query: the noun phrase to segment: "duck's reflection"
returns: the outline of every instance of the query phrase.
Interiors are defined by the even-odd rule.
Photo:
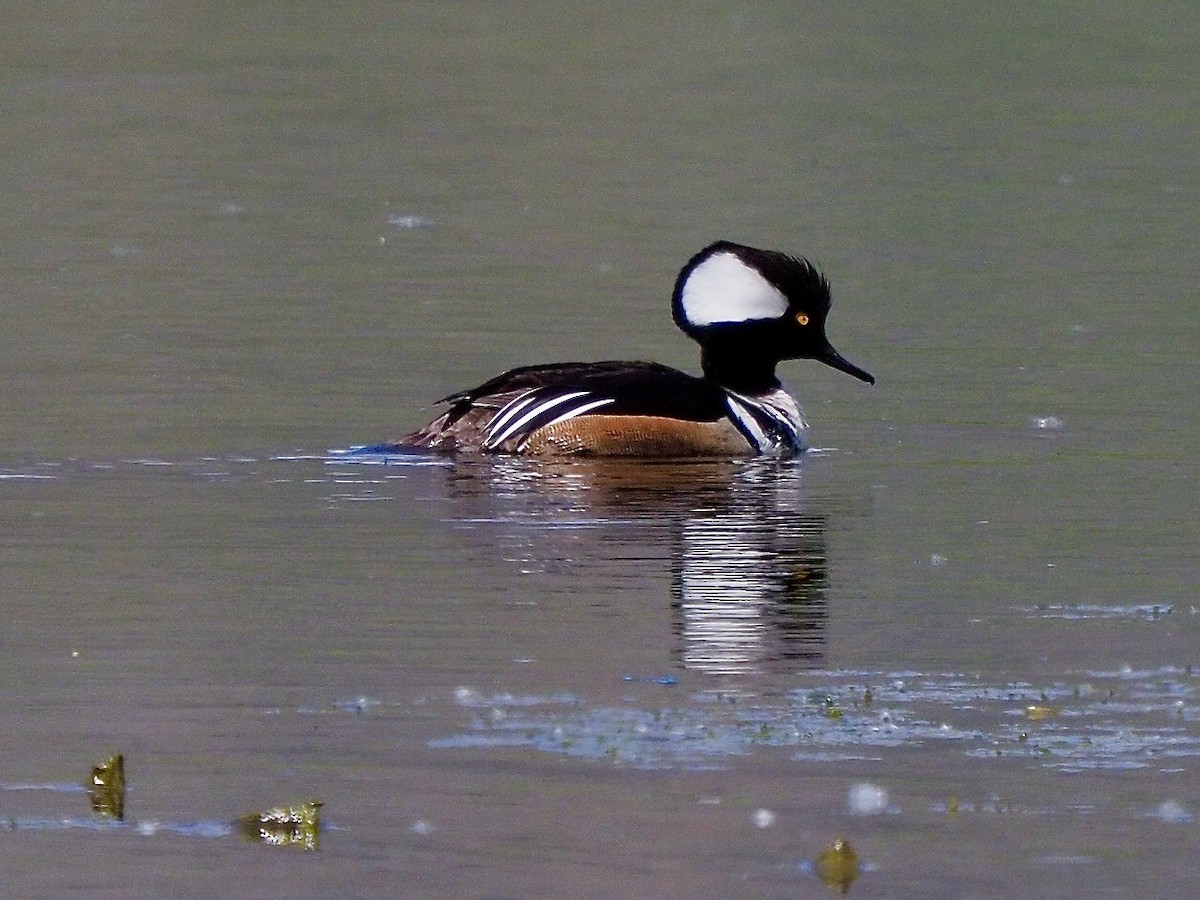
[[[688,518],[681,523],[680,551],[672,560],[672,600],[681,661],[686,668],[718,674],[755,673],[767,667],[788,669],[818,665],[822,662],[827,614],[824,521],[820,516],[738,510]]]
[[[825,517],[814,511],[804,492],[803,461],[679,464],[603,461],[548,465],[504,460],[485,464],[460,464],[448,473],[450,493],[471,520],[502,523],[541,521],[558,533],[571,524],[569,548],[560,534],[540,533],[527,552],[578,561],[614,559],[614,547],[636,547],[638,565],[669,565],[675,658],[687,669],[716,674],[752,674],[812,667],[822,664],[827,620]]]

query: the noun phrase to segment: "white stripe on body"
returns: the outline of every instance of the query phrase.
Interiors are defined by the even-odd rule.
[[[503,409],[484,431],[483,449],[492,450],[519,433],[539,417],[564,404],[589,395],[589,391],[574,391],[566,394],[556,395],[540,402],[523,401],[517,409],[507,412]],[[557,421],[579,413],[569,410]]]
[[[808,446],[803,436],[808,426],[794,398],[780,387],[764,395],[752,397],[725,389],[730,414],[755,444],[761,455],[778,456],[805,450]],[[755,416],[754,410],[772,422],[776,429],[766,430]]]

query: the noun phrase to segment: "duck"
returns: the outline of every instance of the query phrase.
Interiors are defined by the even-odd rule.
[[[832,297],[828,280],[809,259],[722,240],[707,245],[687,261],[676,278],[670,306],[675,324],[701,346],[700,377],[654,362],[616,360],[556,363],[515,367],[473,388],[453,393],[436,402],[447,408],[425,426],[394,440],[358,449],[370,453],[494,454],[542,457],[573,456],[679,458],[791,457],[805,452],[807,424],[798,403],[777,378],[776,368],[784,360],[812,359],[873,385],[875,377],[842,357],[825,335]]]

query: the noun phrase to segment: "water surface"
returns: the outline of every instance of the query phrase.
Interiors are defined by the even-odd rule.
[[[354,3],[336,6],[161,4],[14,10],[0,42],[4,403],[0,405],[1,807],[7,896],[824,896],[818,854],[844,837],[862,860],[850,893],[862,896],[1196,895],[1198,786],[1196,379],[1197,81],[1189,4],[1120,11],[1088,3],[953,11],[943,6],[622,8]],[[831,340],[879,379],[873,389],[809,362],[781,366],[811,421],[815,454],[794,462],[667,464],[353,460],[328,451],[400,434],[431,416],[430,400],[519,364],[560,359],[639,357],[697,370],[696,349],[669,323],[669,286],[688,255],[719,237],[810,255],[834,284]],[[249,844],[231,824],[239,815],[312,799],[324,801],[318,851]],[[97,817],[82,783],[113,752],[126,756],[125,820]]]

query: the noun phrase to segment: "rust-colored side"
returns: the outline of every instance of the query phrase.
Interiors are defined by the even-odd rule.
[[[519,451],[520,435],[505,442],[494,452],[544,457],[563,456],[638,457],[694,457],[723,458],[755,456],[755,450],[728,419],[711,422],[695,422],[664,417],[590,414],[569,419],[536,430],[525,445]],[[437,452],[482,452],[481,434],[507,397],[487,405],[471,408],[451,424],[447,424],[449,414],[444,414],[421,429],[389,443],[399,449],[425,449]]]
[[[541,428],[534,432],[522,452],[532,456],[580,455],[597,456],[666,457],[713,457],[754,456],[755,451],[733,424],[726,419],[715,422],[697,422],[650,416],[627,416],[583,415]],[[510,452],[515,448],[505,447]]]

